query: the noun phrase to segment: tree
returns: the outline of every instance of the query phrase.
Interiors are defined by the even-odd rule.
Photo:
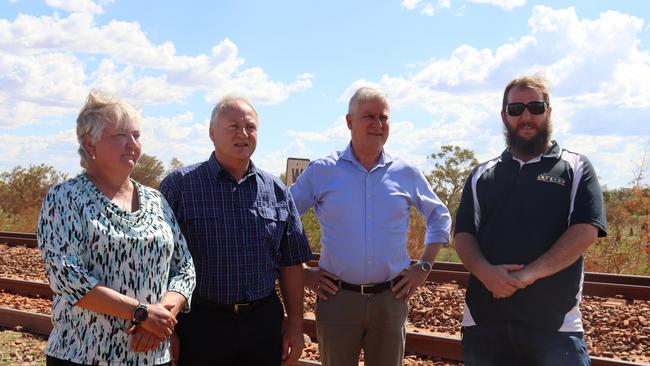
[[[466,179],[478,162],[472,150],[462,148],[458,146],[450,145],[443,145],[440,152],[432,154],[427,158],[436,160],[433,170],[426,176],[434,191],[445,205],[446,205],[454,217],[459,204],[463,187]]]
[[[16,214],[30,207],[36,207],[40,208],[42,201],[50,187],[67,179],[67,175],[57,171],[53,167],[42,164],[35,166],[31,165],[27,168],[20,166],[13,168],[11,172],[5,172],[0,175],[0,206],[4,212],[11,214]]]
[[[155,157],[144,154],[142,154],[137,164],[131,174],[131,178],[132,178],[142,184],[153,188],[158,189],[160,182],[165,171],[163,163]]]
[[[163,174],[166,176],[168,175],[172,172],[184,166],[184,164],[182,161],[175,157],[172,157],[172,158],[169,163],[169,167],[167,171]]]
[[[30,166],[27,168],[20,166],[13,168],[12,171],[0,174],[0,229],[12,231],[34,232],[42,201],[50,187],[67,179],[67,175],[57,171],[52,167],[43,164],[35,166]]]

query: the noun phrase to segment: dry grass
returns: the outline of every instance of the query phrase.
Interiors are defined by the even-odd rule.
[[[4,328],[0,328],[0,366],[20,366],[45,365],[45,359],[44,352],[46,345],[46,338],[41,336],[34,335]]]

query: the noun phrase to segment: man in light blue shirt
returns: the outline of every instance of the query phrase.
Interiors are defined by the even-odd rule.
[[[357,90],[350,101],[346,121],[351,133],[351,141],[347,148],[311,162],[290,190],[301,215],[314,206],[322,231],[321,243],[322,247],[319,267],[304,269],[305,284],[320,296],[315,309],[321,360],[324,366],[357,366],[360,349],[364,350],[365,366],[390,366],[401,365],[403,360],[408,299],[425,280],[440,248],[448,242],[451,220],[448,210],[434,193],[422,172],[411,164],[384,151],[383,147],[389,135],[389,101],[384,93],[376,89],[364,87]],[[425,248],[418,264],[412,265],[406,248],[410,206],[415,207],[426,219]]]

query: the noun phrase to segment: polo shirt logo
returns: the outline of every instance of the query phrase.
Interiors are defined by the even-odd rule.
[[[558,185],[564,186],[566,181],[564,178],[553,176],[549,174],[545,173],[542,173],[537,176],[537,180],[539,181],[553,183],[560,184]]]

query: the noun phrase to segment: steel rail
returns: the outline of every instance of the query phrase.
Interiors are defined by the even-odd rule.
[[[426,333],[421,333],[407,332],[405,348],[406,352],[456,361],[462,361],[462,352],[460,338],[443,336]],[[19,327],[25,330],[38,334],[45,335],[49,335],[52,329],[52,324],[49,315],[0,307],[0,327],[11,328]],[[641,366],[645,364],[627,361],[591,356],[592,366]],[[313,339],[317,339],[315,319],[311,318],[304,318],[303,323],[303,331]],[[293,365],[297,366],[312,366],[321,365],[318,362],[306,360],[300,360]]]
[[[8,232],[0,232],[0,243],[3,243],[11,245],[18,245],[25,246],[31,248],[37,248],[37,242],[36,235],[32,233]]]
[[[630,300],[650,300],[650,286],[642,286],[591,282],[585,281],[583,284],[583,295],[588,296],[608,297],[609,298],[620,297]],[[52,294],[48,284],[40,282],[27,281],[18,279],[0,278],[0,290],[18,294],[51,298]],[[440,283],[445,283],[454,282],[460,285],[467,286],[469,279],[469,274],[466,272],[461,272],[434,270],[429,275],[427,279],[429,282]]]
[[[405,351],[409,353],[413,353],[421,355],[455,361],[462,361],[462,348],[460,338],[446,336],[436,335],[429,333],[417,333],[408,331],[406,337]],[[638,363],[622,360],[590,356],[591,360],[593,366],[647,366],[647,364]],[[303,331],[313,339],[317,339],[315,319],[311,318],[304,318],[303,323]]]
[[[0,327],[12,329],[16,329],[20,331],[26,331],[44,336],[48,336],[53,328],[51,320],[49,315],[1,307],[0,308]],[[320,366],[321,363],[309,360],[298,360],[290,364],[293,366]]]
[[[32,312],[13,309],[4,307],[0,307],[0,327],[13,328],[19,327],[30,332],[42,335],[49,335],[52,329],[52,323],[49,315]]]
[[[0,290],[10,293],[33,297],[45,298],[52,299],[53,292],[48,283],[29,281],[10,278],[0,278]]]
[[[644,276],[624,275],[603,273],[587,272],[585,275],[585,280],[583,284],[583,294],[589,296],[612,297],[619,295],[627,299],[650,300],[650,276]],[[454,281],[467,287],[469,277],[469,273],[462,264],[458,263],[442,262],[436,262],[426,281],[435,282],[447,282]],[[317,261],[311,261],[307,264],[312,267],[317,265]]]
[[[618,274],[591,272],[585,272],[585,282],[604,283],[629,285],[650,287],[650,276],[645,276]],[[11,232],[4,232],[0,231],[0,243],[4,243],[12,245],[23,245],[29,247],[37,247],[36,235],[33,233]],[[433,266],[434,271],[439,270],[443,271],[468,273],[467,269],[461,263],[443,262],[435,262]],[[313,258],[317,261],[319,257],[319,253],[315,253]],[[313,261],[309,264],[313,266],[318,262]]]
[[[650,300],[650,287],[642,286],[613,284],[605,283],[583,282],[583,294],[586,296],[595,296],[613,298],[618,296],[630,300]],[[29,296],[37,296],[45,298],[51,298],[52,292],[47,283],[28,281],[18,279],[0,278],[0,289],[7,292]],[[455,282],[466,287],[470,275],[463,273],[448,271],[432,271],[427,280],[436,283],[444,283]]]

